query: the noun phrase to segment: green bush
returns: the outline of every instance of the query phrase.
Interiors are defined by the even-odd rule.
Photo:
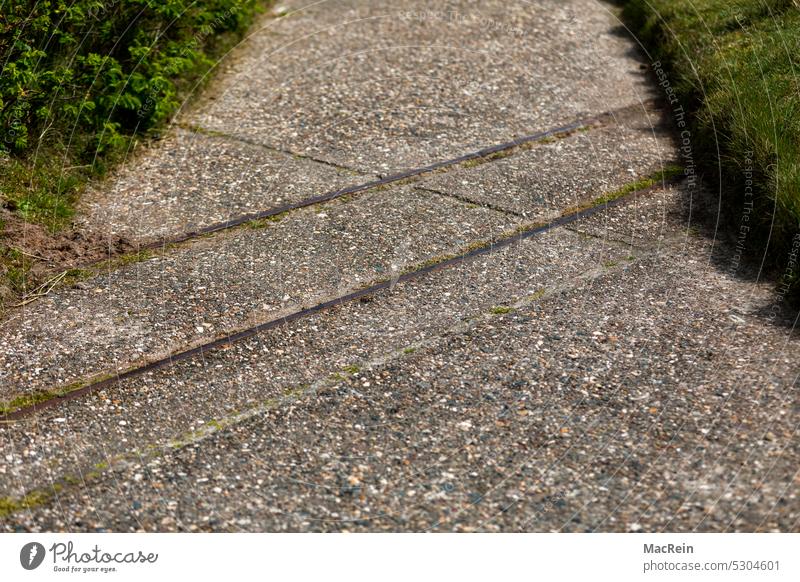
[[[221,31],[240,31],[250,23],[256,3],[252,0],[117,0],[34,1],[6,0],[0,22],[0,54],[4,55],[0,80],[0,121],[3,133],[2,148],[19,153],[34,145],[43,130],[53,124],[62,129],[76,127],[95,138],[93,145],[101,149],[117,141],[120,133],[131,133],[149,128],[167,118],[177,106],[176,80],[210,65],[206,49]]]
[[[686,108],[694,113],[693,144],[709,178],[720,182],[724,203],[736,235],[755,258],[779,270],[783,285],[798,280],[794,267],[800,231],[800,0],[623,0],[625,20],[655,60],[660,60],[669,72],[671,84]],[[753,221],[746,217],[751,202]]]
[[[124,151],[132,136],[148,132],[169,118],[179,104],[181,91],[210,68],[219,52],[247,28],[262,1],[254,0],[6,0],[0,4],[0,55],[3,61],[0,76],[0,177],[3,181],[3,198],[26,217],[41,220],[51,207],[67,205],[80,179],[73,170],[87,167],[92,172],[103,171],[106,163],[118,152]],[[47,200],[55,195],[60,201]],[[56,213],[63,218],[63,208]]]

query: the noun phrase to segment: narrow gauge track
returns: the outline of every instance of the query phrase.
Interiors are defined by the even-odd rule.
[[[657,104],[658,100],[649,100],[637,105],[623,107],[592,116],[580,118],[570,123],[488,147],[466,154],[363,183],[357,184],[304,199],[297,202],[273,207],[259,212],[244,214],[194,230],[136,245],[134,252],[163,249],[168,246],[188,242],[201,237],[231,229],[260,220],[268,219],[288,212],[334,200],[347,195],[359,193],[406,180],[475,160],[485,159],[493,155],[508,152],[519,147],[546,139],[606,125],[621,115],[643,108],[651,107]],[[102,265],[121,256],[114,255],[102,259],[74,267],[88,269]],[[23,298],[21,305],[29,303]],[[237,138],[230,136],[225,136],[232,140]]]
[[[674,178],[630,193],[613,200],[565,214],[545,224],[532,225],[503,239],[486,243],[454,257],[444,259],[439,262],[422,266],[393,279],[385,280],[364,288],[234,333],[191,349],[177,352],[166,357],[128,370],[112,377],[101,380],[63,394],[54,394],[50,399],[6,413],[1,419],[5,422],[16,421],[33,415],[38,412],[54,407],[110,387],[119,382],[141,376],[149,372],[168,367],[175,363],[248,339],[266,331],[285,325],[291,322],[391,288],[398,284],[427,275],[502,249],[522,240],[530,238],[557,228],[572,224],[598,213],[617,206],[679,180]]]

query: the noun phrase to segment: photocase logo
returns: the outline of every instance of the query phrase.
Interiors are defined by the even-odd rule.
[[[40,566],[44,559],[46,552],[44,546],[37,542],[30,542],[23,546],[20,552],[20,562],[23,568],[27,570],[33,570]]]
[[[20,563],[25,570],[34,570],[40,566],[49,552],[55,572],[105,573],[118,571],[119,565],[148,564],[155,564],[159,557],[159,553],[138,551],[105,551],[97,544],[90,548],[76,549],[72,541],[54,543],[47,551],[41,543],[33,542],[25,544],[20,551]]]

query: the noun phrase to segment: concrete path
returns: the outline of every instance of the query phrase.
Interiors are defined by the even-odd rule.
[[[744,276],[730,247],[712,238],[716,201],[688,183],[641,182],[679,160],[668,118],[646,73],[647,66],[608,5],[594,0],[430,3],[404,2],[290,2],[262,20],[247,42],[221,63],[222,74],[196,106],[182,114],[167,138],[141,154],[84,202],[84,228],[134,240],[144,251],[86,271],[83,279],[13,313],[0,329],[0,491],[0,523],[5,530],[252,531],[402,530],[479,531],[797,530],[799,520],[797,342],[769,287]]]

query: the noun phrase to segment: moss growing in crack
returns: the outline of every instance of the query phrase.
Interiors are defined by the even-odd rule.
[[[54,397],[58,396],[58,394],[45,392],[38,392],[31,394],[19,396],[9,401],[4,401],[0,402],[0,414],[7,414],[15,411],[19,409],[29,407],[49,400]]]
[[[674,178],[683,173],[683,168],[676,165],[668,165],[651,175],[627,184],[615,191],[607,193],[593,200],[590,206],[599,206],[616,200],[634,192],[652,187],[667,180]]]
[[[476,167],[482,165],[484,162],[484,160],[478,157],[476,157],[463,162],[460,164],[462,169],[468,169]]]
[[[116,374],[108,373],[91,378],[75,381],[60,388],[47,391],[38,391],[34,393],[20,396],[8,401],[0,401],[0,415],[7,414],[45,402],[57,397],[61,397],[81,388],[107,380],[116,376]]]
[[[438,264],[457,257],[459,254],[445,254],[425,260],[419,263],[406,267],[400,272],[405,275],[411,273],[427,268],[432,267]]]
[[[52,499],[54,493],[60,491],[54,487],[54,492],[40,490],[33,491],[18,499],[10,497],[0,498],[0,518],[8,516],[19,511],[32,509],[44,505]]]
[[[74,268],[66,271],[58,287],[65,287],[72,286],[79,282],[92,278],[96,274],[92,271],[87,269]]]
[[[531,141],[521,141],[504,149],[483,155],[474,156],[461,162],[456,165],[462,169],[468,169],[477,167],[487,163],[504,159],[513,156],[516,152],[526,151],[538,145],[548,145],[569,137],[575,133],[589,131],[597,127],[597,124],[585,124],[573,129],[565,131],[553,133]],[[443,167],[425,173],[436,174],[448,171],[449,168]]]
[[[5,251],[0,251],[0,265],[4,265],[6,272],[6,277],[13,291],[23,299],[21,305],[56,290],[72,287],[81,282],[89,280],[113,270],[132,264],[144,261],[156,255],[154,251],[144,250],[131,253],[127,253],[91,264],[84,268],[72,268],[61,272],[53,276],[38,288],[34,290],[26,287],[26,281],[30,280],[28,272],[32,263],[16,250],[8,247]],[[160,252],[171,250],[174,245],[165,245]]]
[[[34,509],[46,504],[52,499],[54,494],[59,493],[62,489],[61,485],[54,484],[50,491],[44,491],[40,489],[32,491],[21,498],[5,497],[0,497],[0,518],[6,517],[20,511]]]
[[[310,386],[306,384],[300,386],[287,388],[283,392],[284,397],[287,399],[296,399],[302,397],[308,390]]]
[[[250,221],[245,223],[247,228],[254,229],[263,229],[273,224],[278,223],[285,219],[292,210],[288,210],[283,212],[270,216]]]
[[[343,205],[355,200],[356,196],[367,190],[360,191],[346,194],[342,195],[329,201],[327,201],[333,205]],[[375,189],[376,191],[380,191],[384,189],[388,189],[394,185],[399,184],[398,182],[393,184],[385,184],[380,186],[376,186]]]
[[[528,302],[529,301],[535,301],[542,298],[545,294],[546,292],[546,288],[542,288],[527,297]]]
[[[444,263],[464,256],[474,251],[490,247],[493,244],[498,244],[509,238],[532,229],[542,226],[542,224],[525,224],[502,233],[493,240],[477,240],[460,248],[457,252],[436,256],[405,268],[400,272],[404,275],[412,273]]]
[[[185,122],[180,122],[175,125],[186,131],[210,137],[221,137],[223,138],[236,139],[232,136],[220,131],[207,128],[196,124]]]
[[[103,263],[102,266],[108,268],[120,267],[148,260],[156,256],[156,254],[153,250],[147,249],[136,251],[137,252],[127,253]],[[172,245],[166,245],[164,249],[171,249]]]

